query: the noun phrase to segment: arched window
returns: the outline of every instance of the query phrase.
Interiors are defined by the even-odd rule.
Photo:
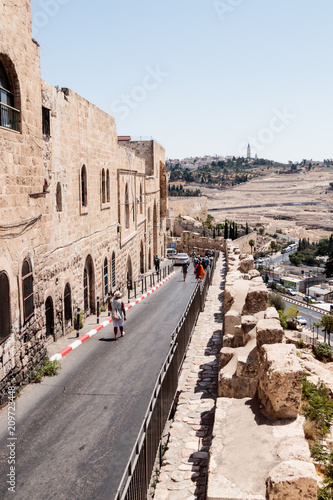
[[[152,209],[148,208],[147,217],[149,223],[151,219],[151,210]]]
[[[144,213],[143,212],[143,197],[142,186],[142,182],[140,185],[140,200],[139,198],[140,206],[140,214]]]
[[[102,172],[102,203],[105,203],[106,201],[106,184],[105,171],[103,167]]]
[[[108,281],[109,283],[108,276],[108,265],[107,258],[105,258],[104,263],[103,273],[104,283],[104,297],[107,297],[108,295]]]
[[[106,175],[106,192],[107,202],[110,202],[110,176],[109,171],[107,168]]]
[[[11,327],[10,310],[10,295],[9,280],[7,274],[1,270],[0,275],[0,343],[4,341],[10,334]]]
[[[19,110],[15,108],[15,101],[14,90],[11,84],[4,66],[0,61],[0,126],[19,131]]]
[[[64,294],[64,309],[65,321],[72,321],[72,313],[71,294],[71,289],[69,283],[67,283],[65,287]]]
[[[125,191],[125,227],[128,228],[129,228],[129,206],[130,208],[129,201],[128,184],[126,184]]]
[[[112,255],[111,264],[111,274],[112,272],[111,279],[111,285],[113,289],[116,285],[116,263],[115,254],[113,251]]]
[[[53,301],[51,297],[47,297],[45,304],[45,308],[46,328],[46,336],[48,337],[54,334],[54,316]]]
[[[85,165],[83,165],[81,169],[81,202],[83,207],[87,207],[88,203],[87,202],[87,170]]]
[[[60,182],[57,183],[56,194],[56,204],[57,212],[61,212],[62,210],[62,195],[61,186]]]
[[[33,316],[34,310],[33,282],[33,275],[30,260],[25,259],[22,266],[22,280],[23,296],[23,300],[24,320],[27,321]]]

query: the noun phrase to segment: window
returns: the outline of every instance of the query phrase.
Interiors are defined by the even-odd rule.
[[[57,212],[61,212],[62,210],[62,196],[61,185],[58,181],[56,191],[56,206]]]
[[[43,135],[48,136],[50,136],[50,110],[46,108],[43,105],[42,110],[42,127]]]
[[[107,297],[108,295],[108,263],[106,258],[105,257],[104,264],[103,274],[104,280],[104,297]]]
[[[106,173],[106,190],[107,202],[110,202],[110,179],[109,170],[107,170]]]
[[[69,283],[67,283],[65,287],[64,294],[64,309],[65,321],[71,321],[72,319],[72,315],[71,296],[71,289]]]
[[[128,228],[129,228],[129,209],[130,205],[129,204],[129,199],[128,186],[126,183],[125,192],[125,227]]]
[[[33,316],[34,310],[33,282],[33,277],[31,265],[30,260],[25,259],[23,263],[22,270],[22,278],[23,296],[23,300],[24,320],[27,321]]]
[[[140,205],[140,214],[144,213],[143,212],[143,199],[142,186],[142,182],[140,185],[140,201],[139,199]]]
[[[10,312],[10,297],[9,280],[7,274],[1,270],[0,275],[0,343],[4,341],[10,334],[11,327]]]
[[[112,273],[111,280],[112,278],[111,285],[113,289],[116,285],[116,265],[115,254],[113,251],[112,255],[111,266],[111,271]]]
[[[14,96],[13,89],[11,85],[6,71],[2,63],[0,61],[0,126],[8,128],[14,130],[19,131],[19,110],[14,108]]]
[[[149,223],[151,219],[151,210],[152,209],[148,208],[147,217]]]
[[[85,165],[83,165],[81,171],[81,202],[83,207],[87,207],[87,170]]]
[[[105,203],[106,201],[106,186],[105,171],[106,170],[102,169],[102,203]]]

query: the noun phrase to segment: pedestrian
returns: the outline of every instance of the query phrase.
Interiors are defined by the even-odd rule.
[[[192,260],[193,264],[196,256],[196,252],[193,250],[191,254]]]
[[[185,282],[188,270],[189,264],[190,263],[186,262],[182,264],[183,281]]]
[[[154,260],[155,268],[156,273],[158,273],[160,269],[160,259],[156,253]]]
[[[201,263],[201,261],[199,261],[199,262],[196,266],[194,271],[196,275],[196,278],[198,281],[203,279],[205,275],[205,272],[203,267]]]
[[[123,329],[123,325],[126,318],[126,312],[124,303],[121,299],[123,294],[119,291],[116,291],[113,298],[111,302],[112,320],[114,328],[114,332],[115,340],[117,340],[118,326],[120,330],[121,337],[123,337],[125,333]]]

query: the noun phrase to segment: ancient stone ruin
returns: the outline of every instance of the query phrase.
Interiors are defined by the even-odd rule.
[[[254,270],[253,257],[240,253],[240,249],[228,240],[226,244],[227,271],[225,293],[225,318],[223,344],[220,356],[219,396],[217,403],[212,445],[210,453],[207,500],[282,500],[317,499],[317,476],[303,432],[304,419],[300,414],[302,383],[302,370],[294,345],[284,343],[284,336],[277,311],[268,306],[268,292],[258,271]]]

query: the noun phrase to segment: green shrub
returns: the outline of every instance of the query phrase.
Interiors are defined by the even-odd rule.
[[[300,339],[296,342],[296,346],[299,348],[304,348],[305,345],[303,339]]]
[[[283,298],[278,294],[271,292],[270,292],[268,297],[269,303],[269,304],[271,307],[275,307],[277,311],[283,311],[285,307],[285,304]]]
[[[320,343],[316,348],[315,351],[315,355],[318,360],[324,361],[328,361],[332,359],[332,352],[331,348],[328,344],[324,343]]]
[[[34,368],[31,373],[32,377],[32,381],[35,383],[40,383],[45,376],[55,376],[58,372],[60,370],[61,366],[59,361],[50,361],[48,357],[47,356],[44,360],[43,364],[39,370],[38,370]]]
[[[288,328],[288,324],[286,318],[286,317],[283,312],[284,311],[279,310],[278,312],[281,326],[284,330]]]
[[[304,376],[302,386],[302,395],[304,404],[302,411],[305,416],[308,420],[316,422],[317,428],[321,435],[325,435],[330,429],[333,418],[333,402],[330,398],[328,389],[322,381],[319,381],[317,385],[310,382]]]

